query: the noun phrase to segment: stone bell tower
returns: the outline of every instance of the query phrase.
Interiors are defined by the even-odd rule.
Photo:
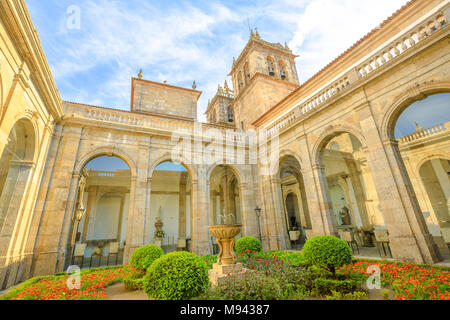
[[[234,59],[232,69],[229,75],[232,76],[235,100],[233,106],[236,127],[244,129],[248,128],[250,124],[261,116],[277,103],[299,87],[299,81],[295,61],[298,56],[294,55],[286,43],[284,46],[279,43],[272,43],[262,40],[258,32],[251,30],[250,39],[238,59]]]
[[[233,103],[234,98],[232,90],[229,87],[226,80],[223,88],[219,84],[217,92],[213,99],[209,101],[207,111],[205,112],[208,123],[235,126],[234,118]]]

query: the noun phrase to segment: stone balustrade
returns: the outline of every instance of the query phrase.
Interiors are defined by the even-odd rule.
[[[359,65],[356,69],[360,76],[364,78],[384,65],[394,60],[416,45],[417,44],[433,34],[448,25],[448,21],[444,13],[438,12],[422,23],[421,23],[407,31],[397,39],[386,46],[377,53]]]
[[[436,137],[439,135],[441,135],[449,132],[450,125],[450,121],[445,123],[444,123],[425,129],[417,131],[412,134],[399,138],[398,141],[399,145],[402,146],[411,143],[416,142],[430,138],[431,136]]]
[[[300,103],[280,119],[268,126],[266,132],[267,136],[271,136],[277,133],[294,122],[297,122],[305,117],[310,113],[325,104],[331,98],[345,91],[349,88],[356,82],[368,76],[385,65],[395,61],[395,60],[417,44],[438,31],[448,26],[448,18],[444,12],[439,11],[428,18],[425,22],[419,23],[415,26],[405,31],[403,34],[367,59],[341,77],[336,80],[331,81],[311,97]]]

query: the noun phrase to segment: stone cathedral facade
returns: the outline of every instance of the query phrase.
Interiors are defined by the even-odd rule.
[[[233,81],[219,86],[206,111],[207,123],[198,123],[197,102],[201,94],[195,86],[184,88],[145,79],[143,72],[132,79],[130,109],[126,111],[62,101],[24,0],[0,0],[0,288],[9,287],[32,276],[52,274],[64,270],[78,258],[87,263],[107,257],[114,263],[126,263],[134,249],[157,240],[165,249],[188,250],[200,255],[212,254],[216,243],[207,226],[231,221],[242,225],[242,236],[260,237],[266,250],[289,250],[313,235],[331,234],[356,243],[362,248],[388,248],[394,259],[419,263],[434,263],[449,257],[450,229],[450,143],[449,122],[444,122],[429,128],[421,127],[419,118],[416,132],[398,139],[394,133],[399,116],[415,102],[450,92],[449,0],[412,0],[307,81],[300,84],[293,52],[285,45],[266,41],[254,30],[240,56],[234,59],[229,75]],[[268,144],[276,146],[275,170],[268,170],[259,152],[263,145],[249,143],[253,136],[262,136]],[[89,162],[103,156],[119,158],[129,168],[106,172],[89,168]],[[199,151],[218,145],[225,150],[232,150],[232,158],[215,156],[214,161],[195,161]],[[191,137],[182,157],[175,157],[174,149],[185,136]],[[179,170],[164,170],[159,167],[166,162],[179,163]],[[162,240],[154,236],[158,230],[165,231]],[[218,144],[216,136],[228,136]]]

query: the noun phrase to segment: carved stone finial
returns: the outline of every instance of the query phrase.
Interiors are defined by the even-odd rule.
[[[260,39],[260,35],[257,29],[257,28],[254,29],[256,30],[255,37],[258,39]]]
[[[195,79],[193,82],[192,88],[194,91],[197,87]]]
[[[224,87],[225,91],[228,93],[230,89],[229,88],[227,81],[228,80],[225,80]]]
[[[233,58],[233,65],[237,64],[236,63],[236,60],[234,56]]]
[[[143,79],[143,69],[140,69],[140,71],[138,75],[139,80],[140,79]]]

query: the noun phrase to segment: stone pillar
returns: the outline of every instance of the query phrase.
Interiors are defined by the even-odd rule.
[[[179,217],[178,238],[181,239],[186,239],[186,195],[187,185],[186,187],[187,181],[187,173],[182,173],[180,178],[179,195]]]
[[[337,233],[334,227],[333,222],[333,212],[331,206],[331,202],[328,196],[328,184],[326,180],[325,167],[320,165],[312,165],[312,174],[314,178],[317,190],[317,194],[319,205],[321,219],[319,224],[316,217],[316,223],[312,225],[313,227],[313,235],[320,235],[327,234],[337,236]]]
[[[342,178],[344,178],[348,186],[350,200],[353,204],[353,209],[357,227],[360,228],[363,224],[358,206],[358,200],[356,197],[352,182],[352,179],[348,176],[346,176]]]
[[[379,199],[380,205],[383,211],[384,219],[389,232],[390,244],[394,258],[398,260],[419,263],[435,263],[438,259],[431,236],[427,229],[425,221],[416,199],[399,151],[397,141],[389,140],[382,142],[375,122],[368,108],[360,110],[360,126],[366,139],[368,159],[368,165],[372,175]]]
[[[433,159],[432,161],[431,159],[431,164],[434,170],[439,183],[442,191],[447,201],[448,212],[450,212],[450,180],[448,176],[448,174],[444,169],[442,165],[441,159]]]
[[[243,236],[251,236],[259,239],[258,226],[258,218],[255,212],[256,204],[254,200],[254,193],[255,187],[248,183],[239,183],[240,197],[241,212],[242,222],[242,232]]]
[[[280,179],[272,176],[262,176],[261,181],[263,200],[263,204],[261,216],[261,230],[264,249],[269,250],[286,250],[288,247],[288,236],[286,226],[284,222],[284,216],[282,198],[281,194]]]
[[[192,204],[191,208],[192,222],[192,230],[191,251],[200,256],[212,254],[212,246],[211,235],[209,232],[209,216],[208,211],[209,203],[208,198],[209,194],[207,176],[206,171],[203,167],[199,167],[198,172],[198,181],[192,180]]]

